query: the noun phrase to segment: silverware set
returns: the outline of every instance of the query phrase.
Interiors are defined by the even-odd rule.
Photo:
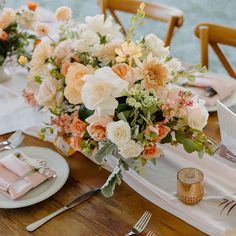
[[[25,136],[24,135],[22,132],[23,131],[17,131],[13,133],[8,139],[1,142],[0,143],[0,151],[7,150],[9,150],[17,148],[22,142]]]

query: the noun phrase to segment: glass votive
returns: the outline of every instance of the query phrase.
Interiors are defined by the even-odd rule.
[[[201,201],[204,195],[204,177],[203,173],[199,169],[193,168],[184,168],[180,170],[179,170],[177,174],[177,195],[179,199],[179,200],[186,204],[190,205],[194,205]]]

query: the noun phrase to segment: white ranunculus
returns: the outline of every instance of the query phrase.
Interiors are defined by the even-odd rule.
[[[128,123],[122,120],[118,120],[120,121],[112,122],[108,123],[107,128],[107,137],[111,142],[115,143],[118,147],[122,146],[126,144],[130,141],[131,137],[131,131],[130,127]]]
[[[82,88],[81,93],[82,100],[84,104],[88,109],[92,110],[96,110],[98,114],[109,115],[114,115],[114,112],[118,105],[118,101],[115,98],[122,96],[122,91],[128,88],[128,82],[122,79],[118,76],[108,67],[104,67],[97,70],[94,75],[86,75],[80,79],[86,81]]]
[[[205,104],[205,102],[204,100],[199,98],[196,96],[192,98],[193,104],[193,105],[187,107],[187,111],[186,115],[185,120],[189,126],[196,129],[201,130],[206,126],[209,114],[204,104]]]
[[[36,98],[39,105],[47,107],[54,107],[57,105],[61,105],[61,104],[63,100],[63,95],[62,91],[60,91],[61,86],[61,82],[54,78],[50,77],[49,77],[45,79],[44,79],[39,88],[39,90]]]
[[[139,144],[134,141],[135,140],[130,140],[129,142],[119,148],[119,153],[122,157],[127,158],[131,158],[138,157],[141,153],[143,151],[143,147]]]
[[[148,50],[150,50],[151,53],[152,51],[153,56],[155,56],[161,59],[166,57],[170,54],[169,47],[165,47],[164,44],[165,43],[154,34],[152,33],[150,34],[148,34],[145,38],[145,44]]]
[[[71,53],[71,42],[70,40],[66,40],[58,44],[53,53],[56,58],[60,60],[62,60],[66,57]]]

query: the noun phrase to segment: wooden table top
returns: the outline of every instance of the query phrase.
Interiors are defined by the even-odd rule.
[[[47,200],[29,207],[18,209],[0,209],[0,236],[12,236],[16,235],[21,236],[29,235],[44,236],[56,236],[62,234],[66,236],[121,236],[128,232],[144,211],[149,210],[153,215],[143,235],[145,235],[150,230],[156,232],[157,236],[160,230],[163,236],[201,236],[206,235],[190,225],[148,201],[137,193],[124,182],[117,188],[113,197],[109,198],[105,198],[100,194],[80,205],[58,216],[34,232],[28,233],[24,228],[29,224],[39,219],[56,210],[76,197],[94,187],[102,186],[109,174],[107,171],[99,169],[96,165],[79,153],[77,153],[67,159],[71,169],[70,176],[68,180],[61,190]],[[209,123],[206,128],[206,133],[211,137],[219,140],[219,131],[216,113],[212,113],[209,119]],[[46,143],[38,139],[27,136],[22,145],[40,146],[54,148],[52,144]],[[7,136],[0,136],[1,140]]]

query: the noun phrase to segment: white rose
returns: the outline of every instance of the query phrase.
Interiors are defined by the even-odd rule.
[[[119,153],[122,157],[127,158],[131,158],[138,157],[141,153],[143,151],[143,147],[139,144],[134,141],[135,140],[131,140],[123,146],[122,145],[119,149]]]
[[[152,33],[150,34],[148,34],[145,38],[145,44],[148,50],[150,50],[152,52],[153,56],[155,56],[159,58],[164,58],[168,56],[170,54],[169,47],[165,47],[164,44],[165,43],[154,34]]]
[[[60,60],[62,60],[71,53],[71,42],[68,40],[66,40],[64,41],[59,44],[58,44],[53,53],[56,58]]]
[[[209,114],[204,104],[205,104],[205,102],[204,100],[199,98],[196,96],[192,98],[193,104],[193,105],[187,107],[187,111],[185,119],[189,126],[196,129],[201,130],[206,126]]]
[[[114,143],[119,147],[124,145],[128,142],[130,141],[131,135],[131,131],[130,127],[128,123],[122,120],[120,120],[116,122],[112,122],[108,123],[107,128],[107,137],[110,141]]]
[[[82,100],[84,104],[88,109],[92,110],[96,110],[98,114],[109,115],[114,115],[114,110],[117,108],[118,104],[117,100],[115,98],[122,96],[122,91],[128,88],[128,82],[122,79],[118,76],[108,67],[104,67],[97,70],[94,75],[86,75],[80,79],[86,81],[82,88],[81,93]]]
[[[61,104],[63,101],[63,95],[62,91],[60,91],[61,86],[61,82],[54,78],[50,77],[47,77],[49,78],[44,79],[39,88],[39,90],[36,98],[39,105],[47,107],[54,107],[57,105],[61,105]]]
[[[114,23],[112,17],[110,16],[105,19],[104,15],[100,15],[91,16],[87,16],[85,19],[85,20],[87,24],[87,29],[94,32],[104,36],[104,34],[109,41],[115,38],[117,39],[121,39],[123,38],[122,34],[120,30],[120,26],[118,24]]]
[[[100,42],[99,36],[94,32],[92,31],[85,31],[81,36],[82,39],[89,45],[99,44]]]
[[[65,6],[61,6],[63,7],[60,7],[56,10],[55,15],[56,19],[59,21],[68,21],[72,16],[72,12],[71,8]]]
[[[11,24],[15,21],[16,15],[14,9],[10,8],[4,8],[2,13],[0,17],[0,28],[4,29],[3,30],[5,29]]]

